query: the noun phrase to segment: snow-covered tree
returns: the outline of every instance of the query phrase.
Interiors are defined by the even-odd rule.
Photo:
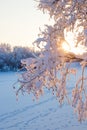
[[[39,0],[41,1],[36,0],[38,3],[38,8],[44,12],[45,13],[49,13],[50,18],[54,19],[54,25],[46,25],[45,30],[41,32],[41,33],[38,38],[33,44],[37,46],[41,51],[39,57],[35,56],[35,58],[29,58],[22,60],[22,64],[26,66],[24,67],[28,70],[22,74],[18,81],[20,83],[20,87],[17,91],[17,95],[20,91],[20,90],[25,91],[29,93],[33,93],[33,95],[37,98],[44,93],[44,89],[45,87],[52,90],[53,92],[56,96],[60,103],[61,104],[63,103],[64,99],[68,99],[66,100],[74,107],[76,112],[77,112],[79,121],[81,121],[87,118],[87,78],[84,73],[85,72],[85,68],[87,64],[87,0]],[[75,62],[78,62],[80,65],[82,69],[82,73],[79,78],[79,79],[76,80],[76,82],[75,86],[72,91],[72,97],[68,97],[68,92],[67,85],[70,80],[69,79],[69,78],[72,74],[76,76],[77,70],[73,67],[70,66]]]
[[[1,43],[0,46],[0,70],[4,70],[9,69],[8,65],[9,66],[10,55],[11,51],[11,46],[9,44]]]
[[[20,68],[21,66],[21,60],[28,57],[34,57],[32,55],[32,51],[29,51],[31,50],[27,47],[22,47],[18,46],[20,47],[16,46],[13,48],[13,52],[12,56],[14,56],[10,59],[13,59],[10,61],[13,61],[13,66],[14,64],[15,68]]]
[[[20,67],[21,69],[21,59],[28,58],[29,57],[33,57],[32,52],[33,51],[29,49],[31,48],[26,47],[22,47],[18,46],[13,47],[13,49],[10,48],[12,47],[8,44],[3,43],[1,44],[0,45],[0,71],[16,70],[18,70]]]

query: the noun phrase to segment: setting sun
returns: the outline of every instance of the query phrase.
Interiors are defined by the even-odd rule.
[[[74,42],[74,34],[71,32],[67,32],[65,36],[65,40],[62,40],[61,45],[61,47],[65,54],[69,53],[73,54],[77,57],[79,58],[79,57],[83,59],[86,59],[87,51],[87,47],[83,45],[79,44],[77,46]]]
[[[65,52],[69,52],[71,48],[70,47],[66,41],[63,41],[62,44],[62,48]]]

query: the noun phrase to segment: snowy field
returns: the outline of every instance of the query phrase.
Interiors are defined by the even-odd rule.
[[[58,102],[55,97],[51,94],[51,92],[46,91],[45,95],[42,97],[41,97],[39,101],[32,101],[32,96],[30,95],[25,94],[25,96],[21,95],[19,95],[19,99],[17,102],[16,99],[15,93],[12,87],[12,84],[16,81],[17,77],[16,73],[14,72],[0,72],[0,130],[87,130],[87,121],[80,123],[79,123],[77,118],[70,106],[65,103],[61,108],[58,103]],[[73,83],[74,82],[71,82],[71,86]]]

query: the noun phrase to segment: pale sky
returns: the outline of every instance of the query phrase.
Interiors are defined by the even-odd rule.
[[[8,43],[12,45],[13,46],[15,45],[30,46],[32,42],[36,39],[39,32],[39,27],[43,27],[45,23],[49,24],[48,21],[49,23],[48,19],[49,19],[48,15],[43,14],[41,11],[37,10],[37,2],[36,2],[33,0],[0,0],[0,43]]]

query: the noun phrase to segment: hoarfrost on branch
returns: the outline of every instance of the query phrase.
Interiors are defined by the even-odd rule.
[[[42,31],[38,38],[34,43],[40,50],[41,51],[39,56],[34,58],[22,59],[22,64],[26,66],[24,67],[28,70],[22,74],[18,81],[20,83],[20,87],[17,92],[17,95],[21,89],[23,91],[26,91],[29,93],[33,93],[33,94],[37,99],[44,93],[44,89],[45,87],[52,90],[54,95],[56,95],[57,98],[61,105],[63,103],[64,99],[67,99],[70,104],[71,104],[78,116],[79,121],[81,121],[87,119],[87,78],[84,73],[85,72],[85,68],[87,64],[87,0],[41,0],[39,1],[38,2],[38,8],[44,12],[45,13],[49,13],[50,18],[54,19],[54,25],[51,26],[47,25],[46,26],[44,31]],[[71,100],[68,95],[67,82],[69,82],[69,78],[70,74],[75,76],[77,72],[76,68],[70,66],[75,62],[78,62],[82,69],[82,73],[80,78],[76,80],[76,85],[73,87]]]

